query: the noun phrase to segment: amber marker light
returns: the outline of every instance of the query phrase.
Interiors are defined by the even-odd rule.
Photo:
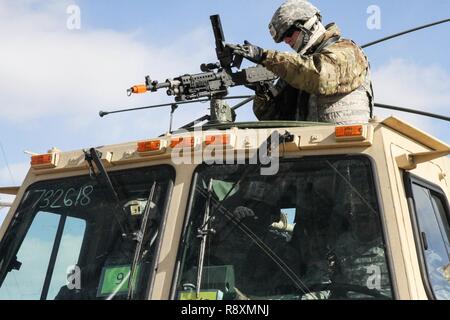
[[[161,150],[161,140],[148,140],[150,141],[146,141],[138,142],[137,147],[137,151],[140,153],[150,152],[153,151],[157,151]]]
[[[224,135],[207,135],[205,138],[205,144],[206,146],[211,145],[226,145],[230,144],[231,138],[230,140],[230,135],[226,134],[222,134]]]
[[[361,125],[354,125],[352,126],[344,126],[336,127],[335,131],[335,135],[337,138],[350,137],[362,137],[363,133],[363,126]]]
[[[39,169],[40,168],[52,168],[56,167],[57,155],[56,153],[47,153],[49,154],[33,155],[31,158],[31,167]]]
[[[175,148],[183,148],[181,147],[188,148],[193,148],[195,144],[195,140],[194,137],[178,137],[176,138],[172,138],[170,142],[170,146],[172,149]]]

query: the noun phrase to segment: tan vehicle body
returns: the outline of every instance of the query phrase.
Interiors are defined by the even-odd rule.
[[[325,155],[350,154],[363,154],[370,158],[374,167],[380,202],[383,227],[395,298],[400,299],[428,299],[421,271],[411,215],[405,193],[403,174],[405,170],[439,187],[445,194],[450,203],[450,160],[447,156],[450,152],[450,146],[392,116],[384,121],[373,121],[363,126],[363,133],[360,137],[341,140],[335,137],[335,125],[258,129],[267,136],[269,131],[278,130],[282,133],[286,130],[295,135],[295,140],[282,148],[282,157],[291,158]],[[192,179],[196,164],[175,164],[171,157],[169,142],[176,134],[156,138],[163,141],[161,151],[140,155],[136,150],[137,142],[99,147],[106,169],[110,171],[164,164],[168,164],[174,167],[176,175],[162,234],[156,272],[153,276],[149,299],[170,299],[176,260],[190,193]],[[37,181],[87,174],[88,170],[82,150],[67,152],[54,151],[56,161],[53,167],[31,168],[20,189],[4,188],[0,192],[14,194],[18,194],[0,230],[0,239],[2,239],[27,188]],[[234,127],[227,131],[232,138],[227,149],[233,148],[236,153],[246,154],[254,152],[262,141],[248,141],[245,137],[246,129]],[[221,130],[211,130],[206,134],[223,134]],[[199,135],[200,145],[204,140],[204,132]],[[196,134],[191,132],[180,134],[183,136]]]

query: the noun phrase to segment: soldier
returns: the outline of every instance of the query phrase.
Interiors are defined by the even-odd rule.
[[[213,221],[213,227],[216,231],[211,240],[209,260],[217,265],[234,265],[236,284],[238,296],[259,297],[281,294],[296,291],[298,278],[298,259],[297,254],[289,245],[285,238],[270,228],[271,224],[279,221],[281,212],[277,204],[281,191],[274,187],[275,183],[266,181],[253,180],[243,182],[238,192],[226,199],[218,209]],[[274,255],[283,262],[273,260],[269,254]],[[290,277],[285,273],[290,271]]]
[[[364,123],[368,121],[371,115],[373,94],[371,85],[369,65],[367,58],[360,47],[350,40],[342,39],[340,31],[334,23],[324,27],[321,22],[320,11],[306,0],[287,0],[276,11],[269,25],[270,32],[275,42],[279,43],[283,41],[294,49],[294,53],[265,50],[246,41],[244,45],[227,45],[234,49],[235,54],[240,55],[257,64],[261,64],[281,78],[275,85],[263,86],[259,85],[255,87],[256,95],[253,110],[259,120],[301,120],[325,122],[340,124]]]
[[[372,297],[388,299],[391,298],[391,292],[390,283],[385,254],[385,250],[382,239],[380,226],[376,212],[364,203],[353,203],[347,205],[347,212],[349,219],[349,230],[341,235],[337,241],[333,249],[334,258],[330,262],[332,273],[331,275],[333,284],[331,298],[368,298]]]
[[[297,207],[296,223],[293,232],[292,243],[298,250],[301,258],[302,266],[302,280],[311,292],[301,297],[304,300],[311,299],[328,299],[329,295],[329,290],[323,290],[331,282],[329,268],[327,258],[329,248],[328,245],[331,241],[329,226],[330,222],[330,215],[332,211],[333,202],[326,188],[330,188],[330,181],[325,177],[313,176],[306,181],[298,182]]]

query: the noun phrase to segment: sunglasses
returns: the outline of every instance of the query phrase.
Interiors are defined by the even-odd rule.
[[[292,37],[295,32],[299,30],[296,28],[291,28],[289,29],[285,32],[285,33],[283,37],[283,39],[289,37],[289,38]]]

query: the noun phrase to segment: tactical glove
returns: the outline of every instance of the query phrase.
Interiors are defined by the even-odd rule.
[[[233,218],[236,222],[238,222],[244,219],[250,217],[254,217],[252,218],[256,219],[256,217],[253,211],[249,208],[242,206],[238,206],[233,212],[232,214]]]
[[[266,97],[270,99],[274,97],[276,92],[275,85],[271,82],[265,82],[261,83],[255,83],[247,85],[244,85],[248,88],[254,91],[256,95],[262,97]]]
[[[257,46],[253,45],[245,39],[244,44],[245,45],[240,45],[226,44],[226,46],[231,48],[233,50],[234,54],[241,56],[257,64],[261,64],[264,59],[265,59],[266,55],[263,49]]]

